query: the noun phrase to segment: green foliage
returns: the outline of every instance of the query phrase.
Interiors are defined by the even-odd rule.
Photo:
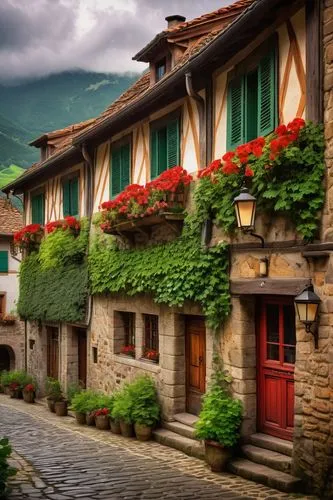
[[[209,326],[214,329],[218,327],[220,323],[228,314],[230,307],[228,272],[228,246],[222,243],[204,251],[200,244],[200,220],[191,216],[187,216],[182,236],[172,242],[142,249],[126,250],[119,250],[112,239],[108,236],[101,236],[97,237],[90,251],[89,258],[89,267],[92,293],[96,294],[125,292],[128,296],[140,293],[149,293],[153,295],[156,302],[166,304],[170,306],[182,306],[186,300],[192,300],[201,304]]]
[[[71,405],[71,410],[82,413],[89,413],[101,408],[108,408],[111,412],[113,405],[113,396],[108,396],[97,392],[92,390],[84,390],[75,395],[72,400]]]
[[[138,377],[129,385],[128,390],[131,397],[134,403],[132,414],[133,422],[148,426],[153,426],[158,422],[160,415],[160,407],[157,398],[157,393],[154,381],[149,375],[143,375]]]
[[[5,499],[10,491],[7,486],[8,478],[16,474],[16,469],[9,466],[8,462],[8,458],[12,452],[11,447],[7,438],[2,438],[0,441],[0,499]]]
[[[216,441],[226,447],[231,447],[235,445],[239,438],[239,432],[242,419],[242,406],[241,401],[233,398],[230,392],[230,385],[231,379],[223,370],[221,366],[221,362],[217,356],[215,356],[214,363],[215,370],[212,379],[211,385],[204,397],[202,409],[199,416],[199,419],[196,424],[196,436],[200,439]]]
[[[29,384],[34,384],[36,387],[36,382],[33,376],[29,375],[25,371],[21,370],[14,370],[12,371],[3,371],[1,374],[0,381],[1,385],[5,387],[8,386],[13,383],[18,384],[18,389],[19,389],[23,390],[26,385]]]
[[[48,398],[54,401],[61,401],[63,398],[63,396],[60,381],[51,377],[47,377],[46,384],[45,383],[46,394]]]
[[[68,403],[71,404],[73,399],[75,396],[83,391],[83,386],[80,382],[78,383],[72,383],[68,385],[67,392],[66,394]]]
[[[24,169],[16,165],[12,164],[10,166],[2,170],[0,170],[0,188],[4,186],[14,180],[20,175],[24,172]]]
[[[133,399],[129,390],[129,384],[125,384],[121,390],[114,394],[113,407],[111,413],[111,417],[115,420],[121,420],[127,423],[133,423],[133,411],[134,403]]]
[[[76,238],[68,231],[58,229],[43,240],[39,253],[33,253],[25,258],[20,267],[20,292],[18,304],[18,312],[22,318],[31,320],[50,321],[77,322],[84,319],[88,293],[88,269],[86,256],[89,234],[89,220],[82,220],[80,235]]]

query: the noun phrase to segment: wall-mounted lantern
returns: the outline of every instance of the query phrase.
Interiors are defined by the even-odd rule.
[[[238,228],[242,230],[243,232],[247,232],[253,236],[261,240],[262,247],[264,247],[264,238],[261,236],[253,232],[254,227],[255,223],[256,207],[256,198],[250,194],[246,186],[243,186],[239,195],[234,198],[234,204],[236,215]]]
[[[321,301],[318,295],[314,292],[312,284],[301,293],[294,299],[295,305],[298,315],[299,319],[305,326],[306,332],[310,333],[314,336],[315,346],[316,350],[318,347],[318,328],[316,327],[314,331],[311,330],[311,326],[317,323],[319,309],[319,305]]]

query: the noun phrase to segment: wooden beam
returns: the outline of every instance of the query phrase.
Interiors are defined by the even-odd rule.
[[[317,123],[323,121],[323,94],[322,90],[323,64],[323,59],[321,37],[321,20],[322,0],[315,1],[311,0],[307,0],[306,3],[306,118]]]
[[[310,278],[301,278],[303,279],[295,278],[286,279],[276,278],[277,279],[271,278],[254,279],[248,278],[250,279],[230,279],[230,290],[232,295],[247,295],[251,294],[260,295],[284,295],[295,296],[302,292],[306,286],[310,284]]]

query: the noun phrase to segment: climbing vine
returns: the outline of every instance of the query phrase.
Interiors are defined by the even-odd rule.
[[[31,320],[75,322],[84,320],[88,291],[88,277],[87,252],[89,233],[89,220],[82,220],[78,237],[69,230],[64,230],[61,226],[43,239],[39,252],[34,252],[27,256],[21,264],[20,273],[20,292],[18,304],[18,312],[22,318]]]

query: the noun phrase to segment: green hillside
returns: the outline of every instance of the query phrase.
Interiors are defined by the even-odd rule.
[[[24,169],[16,165],[13,164],[8,167],[0,171],[0,189],[7,184],[14,180],[20,175],[24,172]]]
[[[39,158],[39,151],[26,145],[32,140],[45,132],[61,128],[96,116],[108,106],[137,79],[138,75],[124,75],[78,71],[71,71],[57,74],[33,81],[23,83],[13,86],[0,85],[0,171],[12,164],[19,165],[26,168]]]

